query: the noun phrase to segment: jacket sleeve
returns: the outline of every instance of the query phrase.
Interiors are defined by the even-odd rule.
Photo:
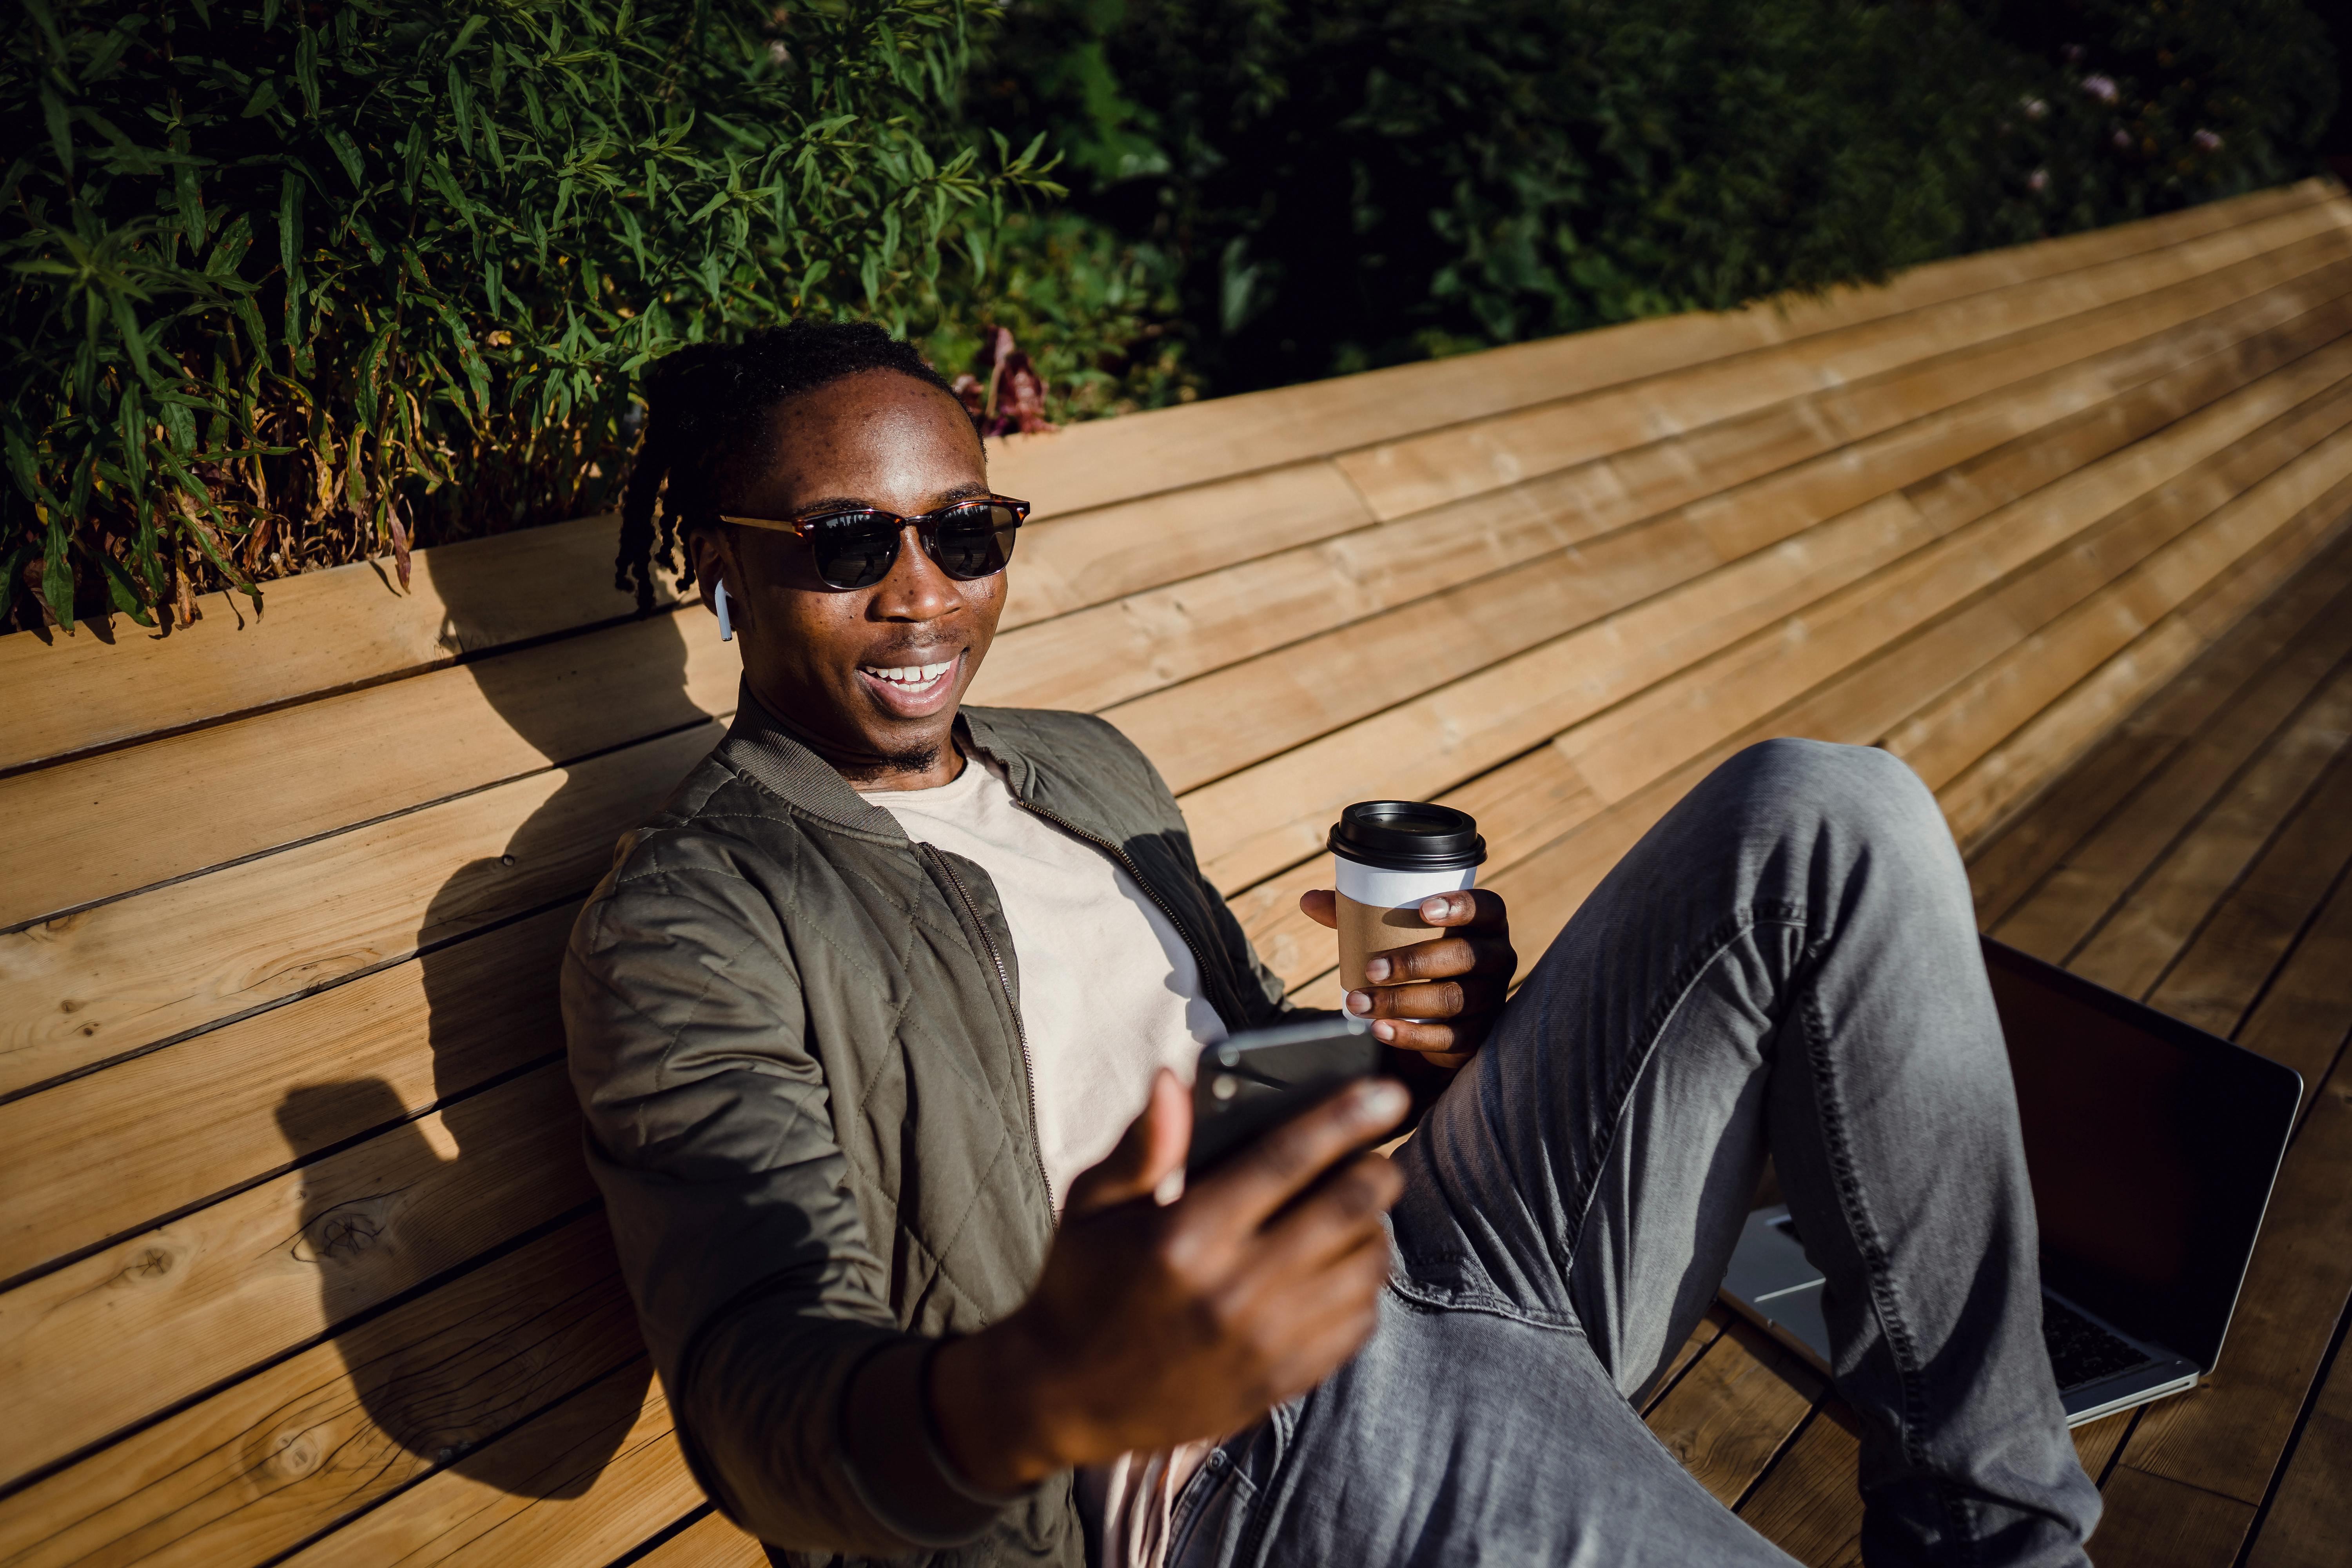
[[[781,920],[761,889],[724,864],[666,864],[660,847],[625,844],[622,861],[576,921],[562,969],[562,997],[573,1088],[584,1112],[587,1159],[604,1196],[618,1254],[691,1469],[723,1512],[761,1539],[794,1549],[883,1554],[960,1543],[980,1534],[1013,1500],[986,1498],[961,1489],[941,1459],[925,1412],[923,1370],[935,1342],[899,1332],[883,1297],[884,1268],[865,1234],[833,1132],[826,1080],[807,1039],[799,983]]]

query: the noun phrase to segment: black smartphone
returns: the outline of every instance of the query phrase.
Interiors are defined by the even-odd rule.
[[[1339,1016],[1242,1033],[1202,1050],[1193,1088],[1193,1122],[1187,1174],[1202,1173],[1266,1131],[1327,1099],[1351,1082],[1376,1075],[1382,1066],[1382,1050],[1363,1022]]]

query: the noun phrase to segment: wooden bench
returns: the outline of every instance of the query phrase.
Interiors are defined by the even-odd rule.
[[[1677,318],[1121,419],[1006,445],[992,481],[1039,504],[980,700],[1101,710],[1150,750],[1184,801],[1203,861],[1303,999],[1334,1001],[1329,937],[1295,913],[1336,807],[1371,795],[1449,800],[1478,814],[1531,956],[1623,849],[1715,762],[1756,738],[1790,732],[1885,746],[1927,777],[1973,861],[1995,930],[2294,1060],[2314,1089],[2223,1371],[2210,1389],[2082,1436],[2111,1500],[2101,1563],[2229,1563],[2259,1521],[2256,1564],[2298,1563],[2295,1529],[2340,1528],[2352,1373],[2321,1374],[2352,1280],[2352,1079],[2335,1056],[2349,1017],[2345,657],[2352,638],[2352,199],[2317,181],[2115,229],[1921,268],[1885,286],[1731,314]],[[552,991],[558,945],[612,846],[714,742],[736,694],[736,657],[699,611],[637,618],[611,585],[609,519],[423,552],[405,595],[369,564],[277,584],[261,619],[222,595],[192,630],[0,642],[0,1563],[754,1563],[757,1549],[709,1510],[677,1458],[579,1159]],[[1852,1558],[1853,1438],[1818,1381],[1742,1329],[1709,1322],[1649,1418],[1708,1485],[1808,1563]]]

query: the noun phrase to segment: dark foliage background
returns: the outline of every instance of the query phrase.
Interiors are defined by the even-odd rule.
[[[151,623],[158,608],[188,616],[194,592],[391,550],[404,576],[408,546],[595,510],[610,502],[635,434],[635,370],[676,344],[804,312],[877,315],[903,330],[933,325],[943,297],[986,266],[1009,194],[1045,185],[1031,157],[957,121],[972,29],[994,16],[985,0],[845,0],[792,12],[730,0],[27,0],[0,74],[7,367],[1,426],[11,482],[0,490],[0,612],[26,626],[111,609]]]
[[[610,506],[640,421],[635,373],[671,346],[803,313],[873,316],[918,337],[993,428],[1024,428],[1880,276],[1914,262],[2141,216],[2312,173],[2336,89],[2327,31],[2299,0],[30,0],[0,46],[0,260],[6,268],[0,630],[101,614],[185,619],[199,591],[492,531]]]
[[[1684,309],[1728,307],[1775,291],[1871,279],[1919,260],[2145,216],[2304,174],[2335,99],[2326,30],[2296,0],[1018,0],[975,100],[1014,136],[1045,131],[1077,195],[1071,209],[1118,237],[1130,265],[1174,302],[1170,320],[1194,374],[1226,393]]]

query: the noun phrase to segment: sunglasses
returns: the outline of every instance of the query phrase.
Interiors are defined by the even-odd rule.
[[[964,581],[982,579],[1004,571],[1013,551],[1015,534],[1032,509],[1027,501],[985,495],[961,501],[930,512],[910,516],[868,508],[836,510],[788,521],[719,514],[719,521],[798,535],[808,544],[816,574],[828,587],[842,591],[866,588],[882,581],[897,563],[905,529],[913,526],[924,552],[950,577]]]

